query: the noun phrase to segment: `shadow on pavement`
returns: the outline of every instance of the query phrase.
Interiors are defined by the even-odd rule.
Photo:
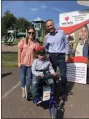
[[[1,74],[1,78],[5,77],[12,74],[12,72],[7,73]]]
[[[46,102],[42,102],[42,104],[40,106],[44,109],[49,109],[49,101],[44,101]]]
[[[74,85],[74,83],[72,82],[68,82],[68,87],[67,92],[64,98],[63,96],[62,98],[61,94],[60,89],[61,91],[60,86],[60,80],[56,85],[56,93],[55,91],[56,95],[56,99],[58,106],[58,112],[57,119],[63,119],[64,113],[65,111],[64,106],[66,102],[67,100],[68,102],[68,97],[69,95],[73,95],[73,93],[71,91]],[[45,102],[41,102],[43,103],[40,105],[43,109],[49,109],[49,100],[48,102],[46,101]]]
[[[75,83],[71,82],[68,82],[68,86],[67,90],[66,95],[61,95],[60,89],[61,91],[60,86],[60,82],[58,82],[56,90],[57,90],[56,93],[56,98],[58,106],[58,110],[57,119],[63,119],[64,117],[65,107],[64,109],[65,104],[68,100],[68,96],[70,95],[74,95],[73,94],[71,91]]]
[[[89,84],[89,68],[88,66],[87,73],[87,84]]]

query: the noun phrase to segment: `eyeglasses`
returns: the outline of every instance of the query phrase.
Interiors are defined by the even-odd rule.
[[[32,35],[30,34],[34,35],[36,33],[32,32],[28,32],[29,35]]]

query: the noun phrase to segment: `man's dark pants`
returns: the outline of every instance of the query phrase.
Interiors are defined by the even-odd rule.
[[[50,60],[55,71],[56,72],[57,71],[57,67],[58,67],[60,71],[61,81],[61,86],[62,90],[60,91],[63,91],[65,94],[66,90],[67,84],[66,69],[67,69],[65,59],[65,54],[63,53],[50,53],[49,56]]]

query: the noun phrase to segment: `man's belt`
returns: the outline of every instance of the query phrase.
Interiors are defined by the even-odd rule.
[[[51,55],[65,55],[65,53],[48,53]]]

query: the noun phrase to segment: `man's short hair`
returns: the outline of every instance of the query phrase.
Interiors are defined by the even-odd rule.
[[[54,24],[53,20],[51,19],[49,19],[45,21],[45,25],[48,21],[50,21]]]

